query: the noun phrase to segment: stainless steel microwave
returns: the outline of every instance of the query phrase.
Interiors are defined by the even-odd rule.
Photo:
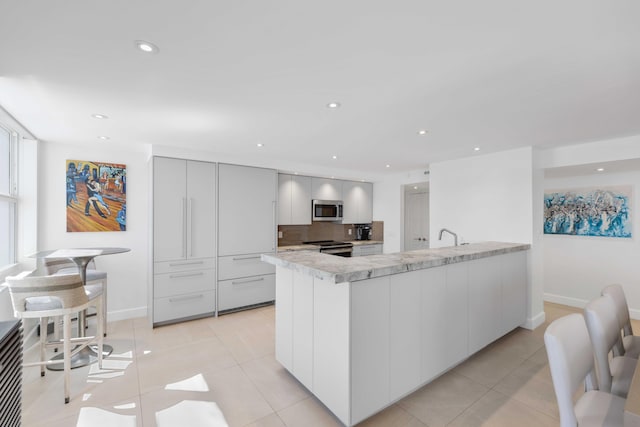
[[[312,221],[342,221],[343,217],[343,202],[334,200],[312,200]]]

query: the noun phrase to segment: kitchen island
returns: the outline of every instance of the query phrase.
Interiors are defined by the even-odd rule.
[[[524,323],[526,314],[528,244],[484,242],[469,245],[354,258],[343,258],[311,251],[298,251],[262,256],[263,261],[276,265],[276,359],[321,401],[348,427],[369,417],[439,376],[493,341]]]

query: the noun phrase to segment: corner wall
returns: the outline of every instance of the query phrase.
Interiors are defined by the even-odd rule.
[[[129,253],[96,257],[97,268],[108,272],[108,311],[109,321],[135,317],[147,316],[147,297],[148,239],[148,197],[149,193],[147,155],[141,152],[126,151],[93,145],[89,147],[46,142],[41,142],[39,147],[38,178],[38,250],[79,247],[126,247],[131,249]],[[89,160],[127,164],[127,232],[66,232],[66,209],[65,163],[67,159]]]

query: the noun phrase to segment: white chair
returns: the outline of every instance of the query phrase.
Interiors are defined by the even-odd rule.
[[[21,319],[34,318],[40,319],[40,325],[41,331],[39,343],[40,351],[40,362],[26,363],[22,366],[40,366],[41,376],[45,376],[45,365],[59,362],[45,361],[45,350],[47,346],[59,346],[61,342],[47,342],[46,326],[49,317],[63,317],[63,338],[62,343],[63,351],[64,385],[65,403],[69,403],[71,357],[90,344],[97,344],[97,350],[99,367],[102,368],[103,341],[103,300],[102,285],[83,286],[81,279],[79,274],[55,276],[29,276],[7,277],[6,282],[8,286],[13,306],[15,316]],[[97,319],[97,333],[95,337],[71,338],[71,317],[80,311],[91,307],[96,307]],[[75,349],[71,350],[71,345],[78,345]]]
[[[596,362],[599,389],[626,398],[637,363],[636,359],[620,356],[609,357],[620,338],[620,329],[613,299],[608,294],[595,299],[587,304],[584,311],[584,315],[591,340]]]
[[[616,348],[616,355],[622,355],[638,359],[640,352],[640,336],[634,336],[630,319],[628,306],[624,291],[621,285],[617,284],[606,286],[602,291],[602,295],[608,295],[612,297],[614,301],[620,329],[622,331],[621,338]]]
[[[65,275],[78,273],[78,267],[70,260],[62,258],[63,259],[50,258],[40,258],[39,260],[38,271],[42,272],[43,275]],[[96,269],[95,261],[91,260],[87,266],[86,273],[86,285],[100,284],[103,286],[104,302],[104,321],[103,328],[105,338],[107,333],[107,273]]]
[[[545,332],[544,339],[559,410],[561,427],[612,426],[623,426],[625,399],[596,389],[597,383],[594,367],[594,358],[590,339],[583,316],[577,313],[565,316],[552,322]],[[586,391],[573,406],[573,395],[584,382]]]

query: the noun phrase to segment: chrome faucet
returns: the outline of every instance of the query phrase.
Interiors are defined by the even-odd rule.
[[[437,240],[442,240],[442,239],[443,232],[446,232],[450,234],[454,237],[454,245],[457,246],[458,246],[458,238],[457,234],[445,228],[442,228],[439,233],[439,239]]]

